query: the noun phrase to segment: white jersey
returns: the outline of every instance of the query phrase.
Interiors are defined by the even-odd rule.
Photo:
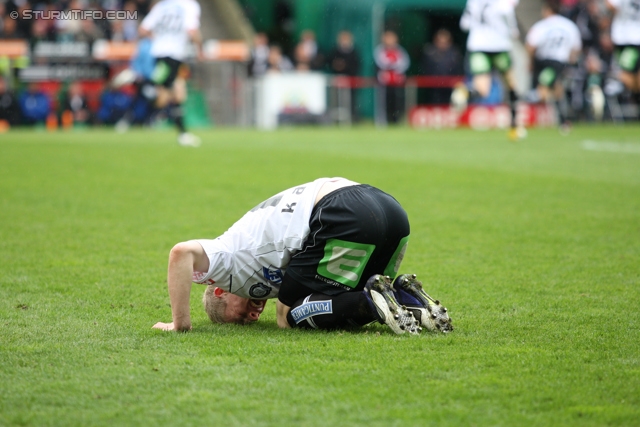
[[[234,224],[221,236],[213,240],[198,240],[207,254],[210,264],[208,272],[193,272],[193,282],[205,284],[214,284],[224,290],[245,298],[260,299],[273,298],[277,296],[284,274],[292,256],[301,249],[310,231],[309,222],[318,192],[325,183],[339,178],[321,178],[309,183],[290,188],[272,197],[255,207]]]
[[[613,18],[611,26],[611,36],[612,42],[616,45],[640,45],[640,0],[608,0],[610,4],[616,8],[616,12]]]
[[[569,64],[572,52],[580,50],[582,46],[580,31],[574,22],[562,16],[554,14],[534,24],[529,31],[526,38],[526,43],[535,48],[535,58],[541,60],[553,60]]]
[[[194,0],[160,0],[151,10],[141,23],[141,27],[146,30],[151,31],[153,38],[151,50],[151,55],[156,58],[169,57],[181,61],[186,57],[187,48],[189,41],[189,31],[200,29],[200,6],[198,2]]]
[[[515,14],[516,0],[468,0],[460,22],[461,29],[469,32],[467,43],[467,49],[471,52],[509,52],[512,47],[512,39],[517,38],[519,34]]]

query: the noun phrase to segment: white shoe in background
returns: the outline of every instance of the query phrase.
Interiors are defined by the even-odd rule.
[[[186,132],[181,134],[178,137],[178,143],[182,146],[199,147],[201,144],[201,139],[197,136],[193,134]]]

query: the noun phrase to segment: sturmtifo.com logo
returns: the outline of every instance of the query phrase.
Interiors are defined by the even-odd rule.
[[[113,10],[104,11],[100,10],[91,10],[71,9],[63,11],[47,10],[31,10],[27,9],[20,13],[16,11],[12,11],[9,15],[11,19],[38,20],[36,19],[47,20],[130,20],[137,20],[138,16],[138,11]]]

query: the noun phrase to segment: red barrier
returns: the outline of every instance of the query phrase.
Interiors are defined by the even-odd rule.
[[[468,127],[478,130],[483,130],[496,128],[505,130],[510,124],[510,108],[505,105],[471,105],[464,112],[459,112],[447,105],[438,106],[418,106],[409,111],[409,123],[413,128],[422,129],[436,129],[445,128]],[[556,124],[556,117],[554,109],[546,105],[521,103],[518,107],[516,122],[527,127],[540,126],[552,126]]]
[[[453,88],[459,83],[464,81],[465,77],[463,76],[413,76],[407,78],[407,86],[412,86],[420,88]],[[373,87],[377,85],[376,79],[372,77],[348,76],[339,75],[332,78],[332,86],[339,88],[352,88],[356,89]]]

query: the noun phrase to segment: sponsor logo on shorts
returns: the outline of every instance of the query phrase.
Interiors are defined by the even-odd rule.
[[[264,298],[270,294],[272,290],[272,288],[271,287],[262,283],[258,283],[254,285],[249,289],[249,294],[252,298],[256,298],[259,299]]]
[[[355,288],[358,284],[364,271],[368,261],[375,249],[375,245],[358,243],[345,241],[338,239],[330,239],[325,243],[324,253],[324,257],[320,262],[317,269],[317,273],[321,276],[328,278],[350,288]]]
[[[333,314],[332,307],[332,300],[327,300],[325,301],[306,301],[301,305],[292,309],[291,312],[292,317],[297,324],[304,320],[308,318],[316,315],[329,314]]]

